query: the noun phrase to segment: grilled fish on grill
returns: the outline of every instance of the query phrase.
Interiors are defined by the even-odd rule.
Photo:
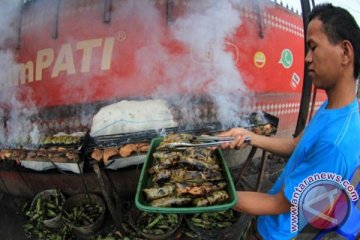
[[[10,150],[1,150],[0,153],[0,158],[3,160],[9,159],[11,156],[11,154]]]
[[[65,155],[68,159],[73,161],[78,159],[78,155],[77,152],[73,151],[69,151],[65,153]]]
[[[148,151],[150,146],[149,145],[148,143],[140,143],[135,145],[137,145],[137,150],[141,152],[146,152]]]
[[[80,136],[63,135],[61,136],[48,136],[43,139],[42,144],[47,145],[51,144],[58,145],[65,145],[78,144],[80,143],[82,139]]]
[[[175,190],[175,185],[173,184],[167,184],[162,187],[155,187],[143,189],[144,192],[148,200],[152,200],[160,198],[173,194]]]
[[[40,148],[37,152],[37,156],[38,158],[47,157],[47,153],[46,149],[42,148]]]
[[[11,153],[11,158],[14,160],[21,160],[25,158],[26,158],[27,154],[28,153],[24,150],[16,149],[17,150],[12,150]]]
[[[0,151],[0,159],[5,160],[21,160],[25,158],[27,154],[27,151],[19,149],[14,149],[8,150],[10,149],[5,149]]]
[[[133,151],[136,151],[137,149],[137,148],[136,144],[127,144],[122,147],[121,147],[119,151],[119,155],[122,157],[127,157],[131,155]]]
[[[97,161],[101,161],[103,156],[103,150],[95,148],[92,153],[91,156],[91,157]]]
[[[37,155],[38,154],[34,151],[29,151],[26,158],[28,159],[32,159],[36,157]]]
[[[111,158],[113,156],[117,155],[118,151],[118,149],[114,147],[108,147],[110,148],[106,148],[104,149],[103,158],[104,164],[107,165],[109,160],[109,158]]]

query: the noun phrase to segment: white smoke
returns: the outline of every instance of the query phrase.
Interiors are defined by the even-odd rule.
[[[21,1],[19,0],[0,0],[1,7],[0,8],[0,34],[0,46],[3,47],[5,43],[16,40],[17,36],[17,30],[19,21]]]
[[[249,111],[251,94],[249,92],[236,65],[235,56],[226,49],[231,45],[228,41],[235,33],[241,24],[240,12],[238,7],[243,6],[245,1],[226,0],[222,1],[212,0],[199,0],[195,1],[191,1],[185,15],[176,19],[171,29],[175,39],[185,45],[189,51],[188,55],[181,58],[172,58],[168,62],[165,56],[157,60],[169,63],[164,66],[166,76],[172,80],[174,88],[180,87],[185,89],[186,92],[192,92],[196,89],[202,88],[205,93],[211,97],[217,114],[217,121],[221,122],[224,126],[237,124],[241,121],[239,117],[241,113]],[[182,112],[187,119],[198,118],[196,112]],[[192,104],[186,96],[181,98],[186,106]],[[166,90],[159,87],[157,91],[162,92]],[[186,81],[179,83],[179,79],[183,79]],[[166,89],[167,93],[172,92]]]
[[[38,144],[39,137],[34,134],[39,134],[37,125],[32,123],[30,117],[37,113],[36,107],[32,106],[27,106],[25,107],[23,102],[18,100],[14,95],[10,100],[11,106],[11,110],[6,123],[7,129],[7,144],[14,145],[20,144],[21,145],[25,143],[29,143]],[[32,142],[32,140],[37,140],[36,142]]]
[[[16,52],[15,48],[18,42],[19,26],[20,20],[21,8],[23,1],[17,0],[0,0],[1,7],[0,8],[0,64],[2,68],[0,72],[0,86],[1,90],[0,101],[2,108],[0,112],[0,143],[10,145],[28,142],[30,137],[30,133],[32,132],[31,140],[36,140],[37,126],[32,123],[31,118],[37,111],[32,102],[31,97],[31,91],[28,89],[21,89],[17,88],[18,80],[19,65],[16,61]],[[27,98],[20,100],[20,98],[24,98],[24,94]]]
[[[143,30],[147,33],[144,45],[137,50],[136,57],[137,74],[141,77],[144,82],[162,79],[164,83],[160,82],[153,93],[153,98],[170,98],[176,102],[181,112],[181,117],[191,123],[195,123],[202,113],[196,109],[197,102],[193,100],[196,95],[210,97],[216,113],[216,120],[227,126],[241,124],[240,114],[251,109],[250,102],[251,96],[236,65],[237,57],[229,48],[238,48],[230,41],[241,25],[240,7],[249,1],[229,0],[198,0],[186,2],[186,11],[181,15],[175,17],[173,22],[170,26],[163,28],[153,26],[161,26],[167,23],[152,1],[129,1],[129,12],[140,12],[139,17],[143,18]],[[179,44],[179,54],[173,53],[165,43],[169,42],[174,45]],[[140,10],[136,11],[132,8],[146,9],[146,12]]]

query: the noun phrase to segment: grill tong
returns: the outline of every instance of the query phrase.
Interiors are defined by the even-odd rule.
[[[166,146],[171,149],[184,149],[190,147],[212,147],[219,146],[225,143],[230,143],[236,139],[233,137],[212,136],[206,135],[201,135],[194,138],[197,139],[195,140],[202,142],[200,143],[192,143],[178,142],[170,143]],[[250,137],[246,137],[244,141],[245,143],[249,143],[251,142],[251,138]]]

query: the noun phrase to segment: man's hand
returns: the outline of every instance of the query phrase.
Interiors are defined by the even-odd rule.
[[[221,147],[223,149],[238,149],[243,148],[249,145],[249,143],[246,143],[245,140],[249,136],[252,140],[256,134],[255,134],[252,132],[242,128],[233,128],[228,131],[223,133],[219,134],[219,136],[234,137],[235,139],[233,142],[229,143],[222,144]]]
[[[227,149],[238,149],[246,147],[250,144],[255,147],[257,147],[280,156],[289,157],[292,153],[301,137],[301,134],[295,138],[271,137],[256,134],[248,130],[241,128],[233,128],[226,132],[219,134],[219,136],[233,137],[236,139],[232,142],[224,144],[222,144],[220,148]],[[250,137],[251,141],[250,143],[245,142],[246,137]]]

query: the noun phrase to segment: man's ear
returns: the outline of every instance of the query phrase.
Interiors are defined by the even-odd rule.
[[[343,42],[342,40],[342,53],[343,51],[342,58],[342,62],[343,64],[347,64],[352,61],[353,63],[354,59],[354,50],[352,45],[348,40],[344,40]]]

